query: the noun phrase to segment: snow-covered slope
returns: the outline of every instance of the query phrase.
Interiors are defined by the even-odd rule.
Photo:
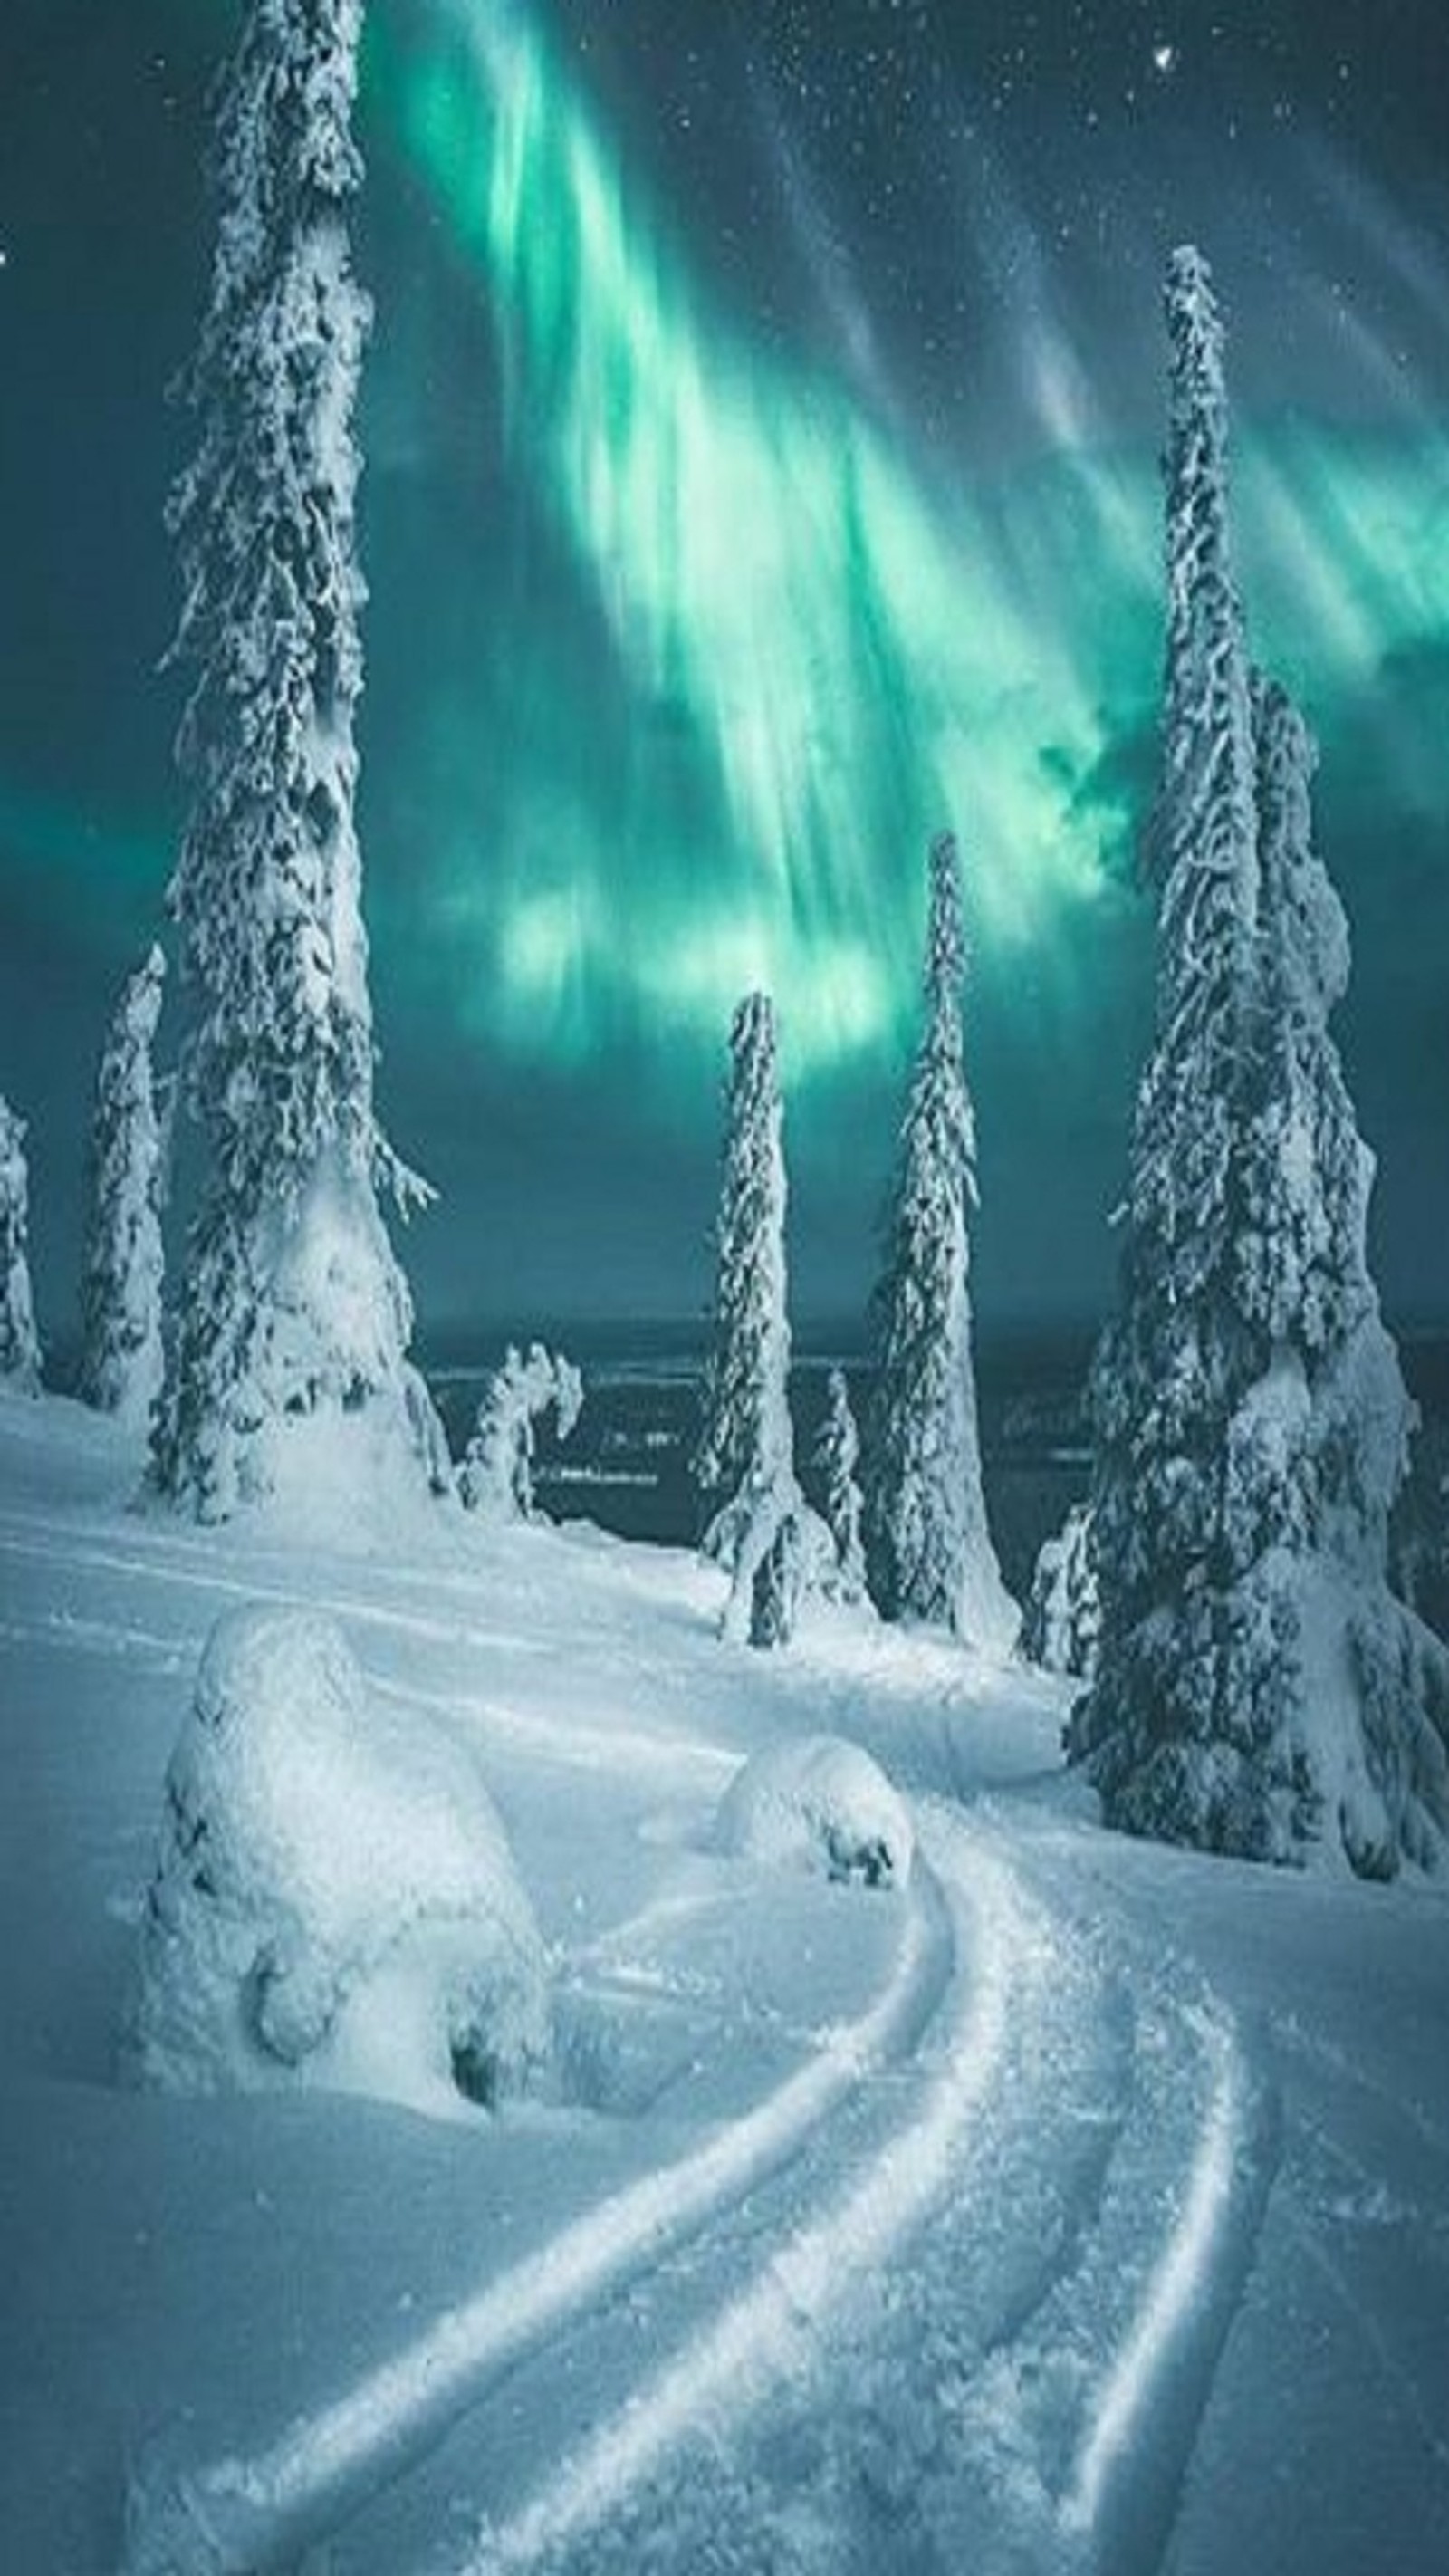
[[[1449,2533],[1449,1911],[1443,1892],[1256,1871],[1108,1838],[1058,1764],[1061,1693],[841,1607],[815,1607],[789,1656],[720,1645],[718,1573],[595,1535],[442,1523],[350,1555],[282,1527],[202,1533],[127,1510],[137,1459],[121,1434],[63,1404],[0,1403],[0,2023],[0,2441],[6,2468],[0,2563],[23,2576],[295,2568],[314,2543],[331,2576],[446,2576],[501,2568],[809,2572],[1079,2569],[1437,2575]],[[301,1602],[338,1620],[378,1708],[454,1737],[485,1777],[553,1962],[552,2071],[533,2097],[443,2120],[325,2089],[177,2098],[123,2088],[114,2056],[171,1755],[217,1615],[245,1601]],[[719,1830],[720,1801],[747,1756],[826,1735],[865,1747],[909,1803],[917,1848],[902,1885],[836,1879]]]

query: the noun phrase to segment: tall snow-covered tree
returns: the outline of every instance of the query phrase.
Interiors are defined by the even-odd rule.
[[[1119,1310],[1095,1361],[1093,1536],[1102,1617],[1097,1675],[1072,1716],[1068,1748],[1087,1761],[1110,1821],[1127,1829],[1268,1860],[1301,1860],[1325,1843],[1371,1876],[1434,1854],[1449,1824],[1449,1666],[1439,1645],[1388,1593],[1387,1515],[1402,1473],[1410,1410],[1369,1277],[1364,1243],[1372,1163],[1359,1139],[1328,1022],[1349,970],[1345,920],[1311,840],[1311,743],[1285,692],[1251,677],[1230,549],[1221,332],[1204,263],[1182,251],[1168,270],[1174,392],[1167,462],[1168,656],[1159,850],[1164,855],[1157,1024],[1134,1129]]]
[[[765,1647],[788,1642],[806,1575],[805,1512],[795,1474],[788,1382],[790,1360],[785,1239],[786,1181],[775,1012],[769,997],[755,992],[741,1001],[732,1020],[723,1171],[718,1212],[711,1340],[704,1372],[702,1422],[692,1464],[697,1491],[714,1509],[703,1539],[704,1552],[728,1570],[733,1582],[724,1631]]]
[[[1002,1581],[988,1530],[982,1482],[971,1337],[968,1219],[976,1204],[974,1119],[964,1071],[961,995],[966,958],[956,838],[947,832],[932,844],[924,985],[924,1023],[904,1116],[888,1229],[885,1271],[875,1297],[877,1381],[865,1458],[865,1555],[871,1597],[883,1617],[935,1624],[984,1649],[1006,1651],[1015,1637],[1020,1617]]]
[[[405,1209],[416,1188],[382,1139],[373,1110],[374,1055],[356,832],[354,716],[362,679],[354,510],[359,461],[352,425],[370,306],[353,277],[348,220],[361,169],[351,130],[362,0],[250,0],[220,99],[213,168],[220,224],[209,308],[186,391],[199,420],[199,444],[170,504],[184,583],[177,656],[195,676],[177,747],[193,803],[171,899],[199,1020],[188,1053],[187,1098],[204,1131],[205,1171],[153,1447],[159,1485],[207,1518],[269,1490],[301,1425],[361,1416],[378,1452],[395,1448],[424,1471],[433,1440],[425,1395],[407,1360],[411,1303],[378,1209],[381,1186]]]
[[[857,1476],[861,1445],[844,1370],[835,1366],[828,1375],[826,1408],[816,1439],[813,1456],[817,1493],[831,1544],[832,1560],[825,1586],[847,1601],[859,1601],[865,1590],[865,1564],[861,1531],[863,1499]]]
[[[107,1033],[100,1062],[92,1135],[90,1202],[81,1281],[82,1354],[79,1390],[84,1402],[143,1425],[161,1386],[163,1371],[162,1329],[164,1152],[153,1070],[153,1049],[162,1003],[166,961],[155,944],[139,969],[128,978]]]
[[[41,1352],[35,1323],[28,1255],[28,1170],[24,1147],[26,1124],[0,1095],[0,1388],[25,1395],[41,1392]]]
[[[740,1002],[731,1025],[723,1165],[715,1234],[716,1260],[709,1345],[704,1370],[701,1425],[691,1464],[696,1489],[712,1512],[703,1542],[704,1552],[733,1570],[755,1493],[792,1470],[793,1443],[788,1401],[790,1338],[786,1302],[786,1183],[776,1021],[770,997],[756,992]]]

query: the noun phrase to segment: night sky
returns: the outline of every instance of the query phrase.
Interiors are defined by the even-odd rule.
[[[357,263],[378,304],[363,416],[368,670],[361,807],[384,1119],[444,1195],[402,1246],[425,1323],[696,1311],[704,1299],[728,1013],[754,982],[773,990],[783,1019],[796,1311],[843,1314],[864,1295],[912,1029],[928,834],[949,820],[962,836],[975,952],[967,1035],[982,1147],[976,1290],[984,1323],[1093,1321],[1108,1297],[1132,1083],[1150,1019],[1151,918],[1134,881],[1133,834],[1151,785],[1160,657],[1161,263],[1187,237],[1211,258],[1229,321],[1241,569],[1256,652],[1297,690],[1322,744],[1319,834],[1355,927],[1355,982],[1338,1026],[1365,1131],[1378,1153],[1377,1268],[1392,1321],[1449,1318],[1449,16],[1441,0],[1240,0],[1007,7],[954,0],[372,0],[361,131],[370,171]],[[161,509],[187,435],[164,390],[193,343],[212,245],[199,171],[206,85],[235,21],[222,0],[2,0],[0,37],[0,1085],[31,1122],[36,1293],[52,1337],[72,1322],[87,1097],[104,1014],[157,924],[182,810],[169,759],[179,684],[160,668],[177,600]]]

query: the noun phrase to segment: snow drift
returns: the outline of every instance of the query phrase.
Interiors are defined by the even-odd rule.
[[[716,1814],[715,1840],[722,1851],[765,1862],[800,1862],[836,1880],[860,1879],[870,1886],[902,1886],[910,1874],[914,1848],[913,1827],[903,1802],[880,1768],[861,1748],[840,1738],[821,1736],[769,1747],[746,1762],[732,1781]]]
[[[394,1719],[371,1701],[348,1645],[334,1622],[307,1611],[251,1607],[225,1613],[206,1643],[191,1710],[168,1767],[158,1860],[146,1907],[123,2055],[135,2080],[171,2091],[247,2090],[299,2082],[367,2094],[433,2113],[457,2111],[460,2093],[485,2104],[519,2085],[547,2048],[548,2018],[544,1950],[497,1815],[473,1759],[458,1741],[414,1711]]]

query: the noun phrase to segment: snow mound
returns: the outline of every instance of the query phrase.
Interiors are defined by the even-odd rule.
[[[158,1860],[145,1915],[126,2040],[127,2069],[139,2082],[178,2092],[254,2089],[297,2082],[370,2095],[431,2113],[457,2114],[460,2094],[486,2104],[521,2083],[548,2043],[544,1949],[495,1809],[468,1750],[414,1710],[395,1718],[375,1705],[339,1628],[311,1611],[248,1607],[224,1615],[205,1646],[192,1706],[168,1768]]]
[[[840,1738],[820,1736],[773,1746],[749,1759],[735,1776],[718,1809],[715,1826],[716,1847],[730,1854],[773,1863],[802,1861],[834,1880],[859,1879],[871,1886],[902,1886],[910,1874],[914,1848],[914,1833],[904,1803],[879,1767],[861,1748]]]

